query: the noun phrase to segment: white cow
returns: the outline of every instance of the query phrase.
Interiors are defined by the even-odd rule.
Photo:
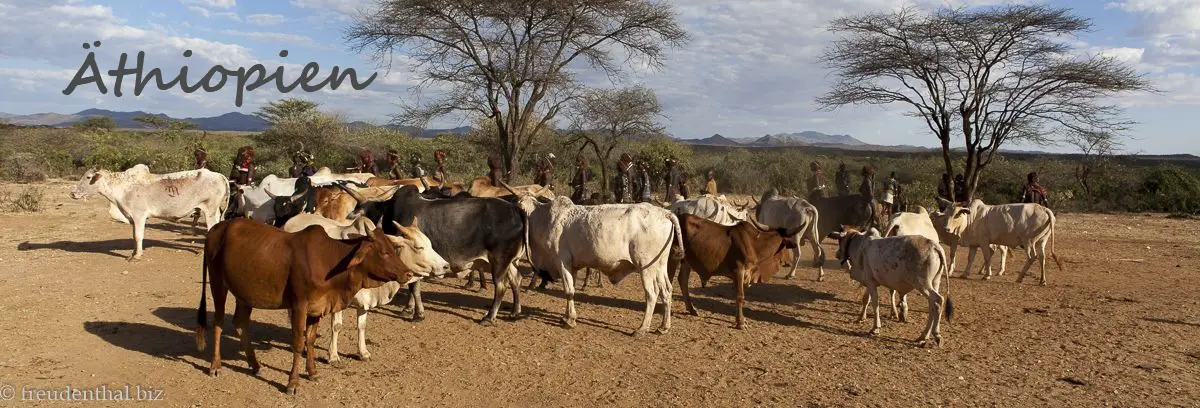
[[[903,296],[914,289],[929,299],[929,318],[922,336],[915,341],[927,346],[932,336],[935,346],[940,346],[942,340],[940,334],[940,323],[944,305],[947,322],[953,318],[953,305],[948,296],[939,293],[941,280],[946,279],[948,292],[949,272],[946,255],[943,248],[937,242],[921,236],[903,236],[883,238],[873,227],[866,235],[852,229],[847,231],[830,233],[830,237],[839,240],[837,255],[842,264],[848,264],[851,278],[866,286],[869,300],[874,309],[875,318],[871,334],[878,335],[881,327],[878,286],[888,287]],[[866,319],[868,303],[864,297],[861,321]],[[908,310],[906,303],[901,310],[901,316],[906,318]]]
[[[111,207],[116,207],[121,217],[132,223],[135,248],[129,260],[139,260],[142,256],[146,220],[152,217],[172,220],[191,215],[197,208],[205,219],[207,230],[219,222],[223,212],[221,207],[227,202],[228,181],[225,176],[205,169],[185,171],[165,174],[151,174],[147,165],[139,164],[123,172],[115,172],[93,169],[87,171],[69,194],[74,199],[81,199],[97,193],[105,197],[110,203],[109,215],[115,217]]]
[[[347,307],[355,309],[357,314],[358,346],[360,361],[370,361],[370,353],[366,346],[365,333],[368,310],[389,304],[400,288],[409,283],[417,281],[421,277],[414,277],[411,281],[403,283],[395,281],[386,282],[377,287],[359,290],[348,302]],[[341,223],[313,214],[300,214],[290,219],[283,227],[284,231],[295,233],[313,225],[320,225],[330,237],[336,239],[348,239],[355,235],[365,235],[371,232],[375,227],[374,223],[365,217],[360,217],[350,223]],[[414,249],[425,256],[427,261],[435,271],[448,269],[448,263],[434,251],[428,237],[421,233],[412,238]],[[343,324],[342,310],[333,313],[331,321],[332,334],[328,350],[329,354],[328,360],[331,365],[340,365],[338,342]],[[399,239],[390,236],[389,239]]]
[[[577,316],[573,300],[575,289],[571,272],[581,268],[592,268],[602,271],[614,285],[631,273],[641,272],[646,304],[643,322],[633,335],[640,335],[649,330],[656,302],[664,302],[663,321],[659,333],[665,333],[670,329],[672,290],[668,265],[669,257],[682,258],[683,245],[678,218],[668,210],[648,203],[583,206],[573,204],[569,198],[558,196],[551,203],[541,204],[532,196],[526,195],[519,198],[519,207],[528,214],[527,244],[529,261],[537,268],[555,273],[562,279],[567,299],[565,326],[574,328]]]
[[[265,176],[256,186],[239,186],[242,192],[238,212],[258,221],[266,223],[272,223],[276,217],[274,211],[273,200],[278,197],[292,197],[295,193],[295,186],[297,178],[280,178],[272,174]],[[349,180],[361,183],[365,183],[372,175],[368,173],[357,173],[337,174],[333,173],[326,167],[321,167],[315,174],[309,177],[311,183],[314,187],[329,185],[338,181]]]
[[[1046,244],[1050,244],[1050,253],[1061,272],[1062,266],[1053,249],[1053,236],[1056,218],[1051,210],[1038,204],[1027,203],[1021,204],[988,205],[977,199],[965,208],[956,204],[949,206],[947,211],[931,214],[935,227],[959,238],[959,242],[951,244],[951,252],[956,251],[958,245],[967,245],[970,249],[964,276],[969,275],[977,249],[983,247],[985,279],[991,276],[991,258],[994,252],[992,244],[1025,249],[1028,258],[1016,281],[1021,282],[1029,271],[1034,261],[1039,260],[1041,268],[1040,284],[1046,285],[1045,265],[1046,261]]]
[[[705,194],[693,199],[676,201],[667,208],[677,215],[686,214],[698,216],[725,226],[733,226],[739,222],[748,220],[748,215],[745,208],[734,208],[728,201],[724,199],[724,195],[717,197]]]

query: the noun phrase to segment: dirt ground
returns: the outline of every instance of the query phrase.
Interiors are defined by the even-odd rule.
[[[252,377],[231,329],[221,345],[226,369],[217,379],[206,376],[209,354],[197,352],[192,334],[200,290],[201,238],[186,224],[157,221],[148,227],[144,261],[126,262],[133,245],[129,226],[109,220],[103,197],[78,202],[67,197],[70,182],[47,183],[46,209],[39,213],[0,213],[0,369],[0,385],[26,389],[133,385],[158,389],[168,405],[367,406],[874,406],[1195,406],[1200,399],[1200,301],[1196,293],[1200,259],[1200,222],[1168,219],[1161,215],[1060,214],[1056,244],[1067,271],[1049,270],[1049,286],[1038,287],[1036,277],[1018,285],[1014,277],[1025,256],[1014,254],[1008,275],[990,280],[954,278],[948,288],[958,310],[953,322],[943,325],[943,348],[921,349],[912,343],[925,324],[926,301],[917,295],[910,296],[913,318],[907,325],[885,320],[881,337],[865,337],[871,323],[855,323],[860,288],[831,260],[826,282],[815,282],[815,270],[802,264],[796,280],[777,279],[748,289],[747,329],[734,330],[730,281],[719,278],[703,290],[693,278],[700,317],[685,316],[679,289],[675,289],[673,329],[665,335],[628,336],[640,321],[643,295],[637,277],[578,295],[579,327],[567,330],[558,324],[565,307],[560,285],[521,297],[528,317],[487,327],[476,324],[492,294],[461,290],[462,279],[441,279],[426,286],[427,319],[413,324],[392,305],[371,313],[368,334],[373,360],[358,361],[353,319],[348,318],[341,345],[348,360],[341,369],[324,364],[330,319],[322,320],[317,383],[303,378],[296,397],[282,393],[290,366],[289,331],[285,311],[256,311],[251,329],[264,370]],[[966,250],[958,253],[959,265],[965,265]]]

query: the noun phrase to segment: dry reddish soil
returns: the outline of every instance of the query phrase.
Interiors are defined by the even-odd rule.
[[[700,317],[684,315],[678,287],[672,307],[676,317],[670,333],[634,338],[628,335],[640,321],[643,297],[637,277],[578,295],[580,327],[566,330],[558,324],[565,307],[561,287],[523,296],[527,317],[487,327],[476,325],[492,295],[460,289],[462,279],[443,279],[426,286],[427,320],[414,324],[393,305],[371,313],[368,336],[374,357],[368,362],[356,360],[355,330],[345,330],[342,352],[350,358],[341,369],[323,363],[329,335],[328,318],[321,323],[319,382],[303,379],[296,397],[282,393],[291,359],[286,311],[256,311],[251,329],[264,368],[259,376],[250,375],[236,338],[228,328],[222,346],[226,370],[216,379],[206,375],[209,356],[196,350],[192,334],[200,290],[201,238],[188,224],[158,221],[148,227],[144,261],[126,262],[133,246],[129,226],[108,220],[104,198],[75,201],[66,196],[71,182],[47,182],[46,209],[39,213],[0,213],[0,381],[0,385],[23,387],[47,388],[139,385],[159,389],[168,405],[367,406],[883,406],[1195,406],[1200,399],[1200,300],[1196,294],[1200,257],[1200,222],[1168,219],[1162,215],[1060,214],[1056,249],[1067,271],[1050,270],[1048,287],[1037,286],[1035,277],[1017,285],[1014,274],[1025,256],[1014,254],[1008,275],[990,280],[954,278],[949,285],[958,315],[942,328],[945,342],[940,349],[918,348],[912,343],[925,323],[926,302],[918,295],[910,296],[913,317],[907,325],[885,320],[881,337],[864,336],[871,324],[855,322],[860,289],[830,260],[826,282],[815,282],[815,270],[802,264],[797,280],[778,279],[748,288],[747,329],[734,330],[730,282],[718,277],[707,289],[695,288]],[[958,254],[959,265],[965,265],[965,249]]]

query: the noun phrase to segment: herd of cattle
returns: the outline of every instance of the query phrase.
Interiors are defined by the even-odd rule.
[[[671,329],[672,281],[677,274],[687,313],[696,315],[687,286],[694,270],[704,287],[712,276],[730,277],[736,287],[736,328],[744,328],[743,306],[746,287],[775,276],[789,249],[794,255],[787,278],[794,277],[804,243],[810,245],[818,280],[823,280],[825,255],[819,243],[826,238],[838,240],[837,260],[867,289],[862,299],[862,321],[871,305],[875,310],[872,334],[880,332],[878,285],[890,289],[893,317],[907,320],[906,294],[915,291],[929,299],[929,322],[918,341],[923,345],[941,345],[940,317],[953,318],[953,305],[940,283],[954,271],[953,255],[960,244],[971,249],[966,270],[970,272],[976,249],[983,248],[986,278],[991,278],[990,257],[999,249],[1002,261],[1010,248],[1024,249],[1028,257],[1017,280],[1023,279],[1035,261],[1041,262],[1041,284],[1046,284],[1047,243],[1053,256],[1054,213],[1036,204],[943,203],[944,212],[898,212],[884,226],[874,221],[871,203],[839,197],[815,203],[769,191],[753,204],[735,205],[725,198],[706,195],[661,206],[649,203],[580,205],[539,186],[492,186],[487,177],[442,186],[429,179],[386,180],[365,173],[333,174],[325,167],[309,178],[282,179],[273,175],[232,195],[227,177],[205,169],[153,175],[144,164],[119,172],[90,169],[70,192],[73,199],[100,193],[110,202],[109,216],[132,226],[136,246],[130,260],[140,259],[147,218],[177,219],[192,215],[203,216],[208,231],[204,247],[202,293],[197,314],[197,346],[203,351],[207,317],[205,289],[212,289],[214,315],[211,375],[219,374],[221,366],[219,346],[227,294],[235,296],[234,325],[254,374],[260,369],[247,333],[252,309],[288,309],[292,326],[293,364],[286,390],[296,391],[302,356],[306,356],[308,376],[316,378],[314,345],[317,325],[323,316],[334,315],[329,363],[338,363],[337,341],[345,308],[357,309],[359,355],[366,361],[365,329],[367,310],[386,304],[407,284],[413,321],[423,319],[420,281],[455,274],[473,284],[473,273],[478,273],[481,290],[485,289],[484,271],[492,276],[493,302],[480,323],[493,325],[505,294],[512,292],[511,315],[521,315],[520,266],[528,266],[544,282],[561,279],[566,295],[565,326],[576,326],[574,273],[583,269],[602,272],[614,285],[633,272],[641,275],[645,301],[644,317],[634,336],[649,332],[656,304],[664,304],[659,334]],[[239,215],[221,223],[227,210]]]

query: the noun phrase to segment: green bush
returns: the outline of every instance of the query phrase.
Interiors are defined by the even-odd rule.
[[[1161,167],[1153,170],[1142,183],[1138,191],[1142,196],[1142,203],[1150,210],[1178,213],[1196,214],[1200,213],[1200,179],[1178,167]]]

